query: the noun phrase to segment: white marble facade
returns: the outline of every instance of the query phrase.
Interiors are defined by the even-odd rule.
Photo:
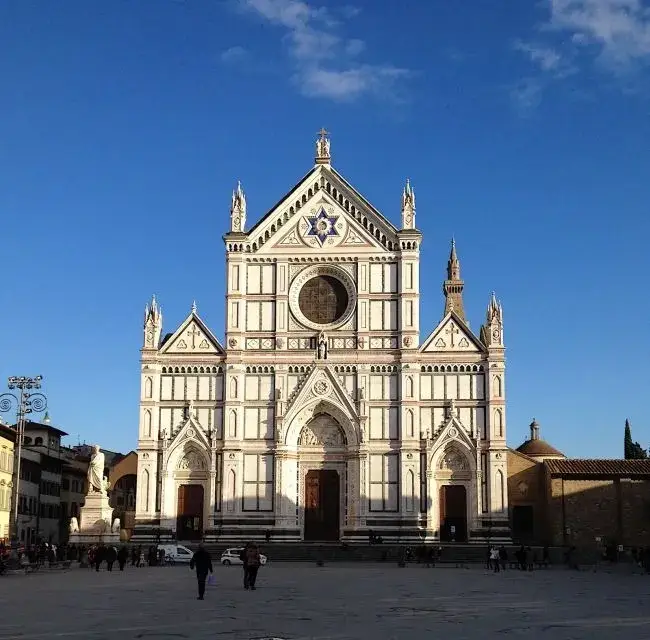
[[[154,530],[216,541],[270,535],[277,540],[326,539],[367,540],[371,531],[387,540],[491,540],[508,537],[504,345],[501,306],[492,295],[480,334],[473,334],[464,317],[460,266],[453,243],[444,284],[444,314],[438,326],[421,334],[419,319],[421,234],[415,224],[415,193],[408,182],[403,190],[400,229],[377,211],[331,165],[329,139],[321,133],[313,169],[270,211],[246,232],[246,200],[240,184],[232,195],[229,233],[225,234],[227,284],[225,342],[220,343],[198,314],[196,306],[176,331],[162,338],[162,313],[156,300],[146,307],[141,367],[136,534],[144,537]]]

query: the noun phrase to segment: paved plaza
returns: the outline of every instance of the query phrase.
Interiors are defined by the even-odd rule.
[[[517,638],[589,639],[624,638],[632,640],[650,637],[650,578],[640,575],[565,571],[560,569],[527,573],[512,571],[496,575],[479,568],[461,569],[387,565],[331,565],[320,568],[305,564],[278,564],[261,568],[257,592],[248,592],[241,587],[241,568],[214,567],[219,586],[208,588],[205,601],[197,601],[195,576],[187,567],[128,569],[124,573],[75,569],[69,571],[0,577],[0,640],[36,640],[54,638],[89,640],[170,639],[174,638],[246,640],[268,638],[331,640],[356,639],[419,639],[439,637],[482,639],[509,636]]]

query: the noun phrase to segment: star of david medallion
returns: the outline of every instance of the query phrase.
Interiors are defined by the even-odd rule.
[[[321,244],[322,247],[328,238],[339,235],[335,228],[339,216],[328,215],[324,208],[321,208],[316,215],[307,217],[310,226],[307,235],[317,238]]]

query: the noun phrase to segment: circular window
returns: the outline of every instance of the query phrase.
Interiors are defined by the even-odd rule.
[[[346,311],[349,297],[345,288],[339,279],[327,275],[319,275],[308,280],[299,291],[298,304],[301,312],[307,319],[316,324],[325,325],[336,322]]]
[[[356,305],[356,294],[354,282],[350,276],[343,270],[333,266],[317,265],[303,270],[292,282],[289,291],[289,304],[294,317],[302,324],[310,328],[322,330],[336,327],[341,325],[349,319],[353,313]]]

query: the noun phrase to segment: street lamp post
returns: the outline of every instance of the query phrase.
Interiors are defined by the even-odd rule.
[[[14,403],[17,405],[17,420],[16,424],[17,448],[14,459],[13,485],[12,496],[12,512],[10,516],[10,537],[17,545],[19,536],[18,525],[19,492],[22,448],[24,436],[25,420],[26,414],[44,411],[47,407],[47,400],[45,395],[39,392],[33,393],[30,389],[40,389],[43,376],[29,377],[23,376],[17,377],[13,376],[8,378],[8,386],[10,390],[16,389],[18,393],[7,392],[0,395],[0,412],[8,412]]]

